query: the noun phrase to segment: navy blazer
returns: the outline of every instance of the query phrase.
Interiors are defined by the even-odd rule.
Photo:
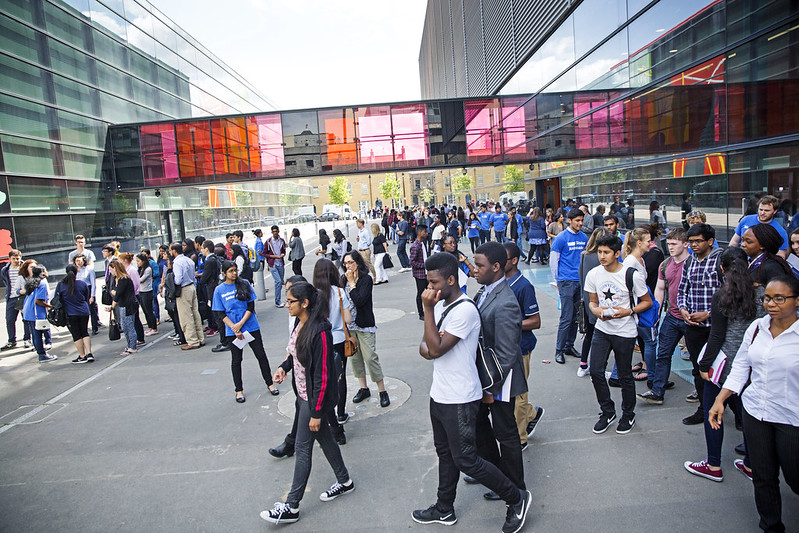
[[[517,299],[505,279],[489,293],[479,310],[482,324],[482,334],[484,346],[493,348],[506,377],[511,369],[513,370],[510,392],[511,396],[517,396],[528,391],[527,382],[525,378],[522,355],[520,347],[523,315]],[[488,392],[497,394],[503,385],[498,385],[495,389]]]

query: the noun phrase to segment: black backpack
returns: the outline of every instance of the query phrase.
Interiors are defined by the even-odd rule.
[[[61,298],[60,289],[61,283],[59,282],[56,287],[55,294],[50,303],[50,307],[47,312],[47,319],[49,323],[57,327],[63,327],[67,325],[67,314],[65,306],[64,306]]]

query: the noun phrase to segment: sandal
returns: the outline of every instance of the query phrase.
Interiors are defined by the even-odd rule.
[[[635,375],[634,378],[635,381],[644,381],[648,379],[648,374],[646,371],[642,371]]]
[[[186,342],[182,342],[178,340],[176,341],[174,341],[173,344],[175,346],[181,346],[187,344]]]
[[[643,362],[640,362],[635,365],[631,369],[634,374],[641,371],[643,368]]]

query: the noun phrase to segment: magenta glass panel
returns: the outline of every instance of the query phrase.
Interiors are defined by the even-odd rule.
[[[179,175],[174,125],[170,124],[163,124],[141,125],[140,130],[140,139],[143,161],[144,186],[160,186],[176,184],[180,182]]]
[[[429,151],[426,120],[426,104],[421,104],[391,106],[392,126],[394,138],[394,149],[396,166],[400,167],[409,166],[421,166],[429,164]]]
[[[251,175],[256,178],[278,176],[285,175],[285,169],[282,126],[279,114],[267,114],[246,117],[248,145],[250,161]]]
[[[489,99],[485,100],[464,101],[465,122],[467,149],[467,159],[471,162],[479,162],[495,160],[501,160],[502,151],[500,138],[497,134],[500,121],[499,99]]]
[[[594,109],[598,108],[607,102],[607,96],[603,93],[586,95],[574,94],[574,115],[578,116],[587,113],[589,114],[575,121],[575,145],[577,150],[589,150],[599,148],[606,148],[610,147],[609,130],[609,112],[607,107],[590,112]]]
[[[524,105],[526,97],[502,98],[502,121],[501,128],[505,158],[514,160],[527,159],[526,132],[525,116],[526,116]]]
[[[366,169],[389,168],[394,165],[394,157],[392,139],[391,119],[389,106],[373,106],[369,107],[354,108],[355,114],[359,151],[359,169]]]

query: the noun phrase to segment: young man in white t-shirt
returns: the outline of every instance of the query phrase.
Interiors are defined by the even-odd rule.
[[[478,456],[476,442],[476,419],[483,392],[475,362],[475,356],[481,325],[480,315],[475,304],[461,292],[458,282],[458,263],[454,255],[442,253],[431,256],[425,263],[428,285],[422,294],[424,309],[424,336],[419,350],[422,357],[433,362],[433,378],[430,393],[430,413],[435,448],[439,459],[439,479],[436,503],[426,509],[413,511],[412,520],[423,524],[438,523],[452,526],[455,522],[454,501],[461,471],[493,491],[504,500],[509,509],[502,531],[509,533],[518,531],[523,527],[531,499],[530,492],[518,489],[498,467]]]
[[[602,412],[592,431],[597,434],[604,433],[616,418],[615,405],[611,398],[605,372],[610,351],[614,351],[622,393],[622,417],[617,426],[617,433],[628,434],[636,422],[634,410],[636,402],[635,384],[631,368],[632,354],[638,332],[635,314],[645,311],[652,305],[643,276],[635,270],[633,276],[633,291],[638,303],[631,309],[630,296],[626,282],[626,272],[629,268],[617,262],[623,244],[617,236],[602,236],[597,241],[600,265],[591,270],[586,277],[584,290],[590,294],[590,311],[598,318],[591,346],[590,363],[590,373],[596,396]]]

